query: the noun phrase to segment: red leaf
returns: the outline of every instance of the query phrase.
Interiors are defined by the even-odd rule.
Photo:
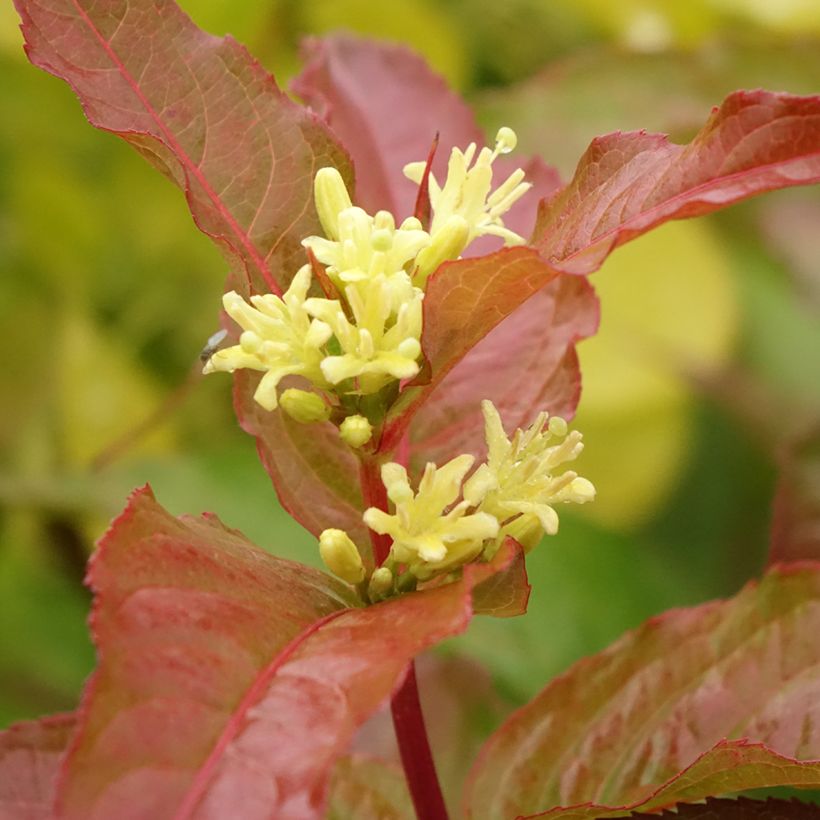
[[[84,0],[14,0],[22,18],[27,52],[33,63],[70,83],[92,124],[124,138],[184,191],[196,224],[241,264],[254,290],[265,291],[285,286],[305,257],[299,241],[319,228],[312,205],[312,181],[317,168],[333,164],[349,175],[346,157],[322,124],[284,95],[263,68],[231,37],[217,38],[200,31],[172,2],[136,0],[126,3],[95,3]]]
[[[820,426],[800,441],[793,442],[780,453],[780,474],[774,503],[769,562],[797,561],[807,559],[820,560]]]
[[[427,384],[415,389],[406,389],[389,413],[381,448],[389,452],[399,443],[412,417],[449,372],[484,337],[527,300],[554,280],[560,274],[542,261],[532,248],[508,248],[486,256],[459,260],[443,264],[429,279],[424,302],[424,326],[421,343],[428,364],[416,382]],[[518,361],[513,361],[513,374],[519,376]],[[492,390],[488,394],[497,398]]]
[[[402,175],[404,164],[425,159],[436,133],[440,134],[439,149],[433,164],[433,172],[441,179],[446,171],[450,148],[482,141],[482,135],[469,108],[421,58],[404,47],[378,43],[346,35],[339,35],[320,39],[310,37],[303,45],[305,68],[291,86],[330,126],[350,152],[356,170],[357,204],[372,213],[380,209],[388,210],[400,220],[413,212],[418,187]]]
[[[704,804],[680,804],[673,811],[649,814],[629,814],[630,820],[815,820],[818,815],[818,807],[793,800],[770,799],[766,800],[754,800],[742,797],[737,799],[707,799]]]
[[[316,537],[327,527],[345,529],[362,549],[369,550],[370,539],[362,520],[364,507],[358,476],[358,461],[348,446],[341,440],[337,428],[329,423],[305,425],[297,423],[281,411],[268,412],[255,402],[253,394],[260,375],[247,371],[238,371],[235,375],[234,405],[243,430],[256,437],[258,451],[263,464],[272,479],[280,501],[285,510]]]
[[[16,724],[0,734],[0,820],[47,820],[53,816],[52,807],[59,765],[75,727],[74,715],[66,714],[44,718],[40,720]]]
[[[541,205],[533,242],[548,262],[563,271],[586,274],[596,270],[614,248],[668,220],[705,214],[765,191],[820,181],[820,97],[799,97],[762,91],[740,91],[728,96],[691,143],[685,146],[670,143],[667,136],[642,132],[616,133],[596,138],[580,161],[573,179],[566,188]]]
[[[405,164],[427,158],[434,135],[441,136],[432,169],[439,180],[444,180],[451,148],[485,143],[472,111],[421,58],[404,47],[339,35],[320,39],[312,38],[304,43],[305,68],[291,86],[327,122],[349,150],[356,169],[357,203],[371,212],[385,208],[400,219],[413,213],[418,188],[401,174]],[[556,171],[537,157],[521,161],[503,157],[495,162],[496,176],[502,179],[521,164],[534,188],[503,217],[507,227],[525,237],[533,230],[537,201],[554,193],[562,184]],[[498,239],[479,240],[471,247],[470,256],[498,248]]]
[[[735,599],[667,613],[651,620],[598,655],[579,662],[518,712],[490,739],[473,770],[466,802],[472,817],[503,818],[540,812],[563,820],[598,817],[637,809],[648,810],[723,793],[775,785],[820,786],[820,760],[802,763],[797,761],[820,757],[820,733],[817,729],[818,680],[815,671],[820,659],[820,646],[815,639],[820,623],[820,564],[803,564],[771,571],[759,584],[750,584]]]
[[[320,816],[333,761],[345,750],[355,730],[399,684],[409,661],[420,651],[465,627],[471,614],[471,587],[506,565],[508,550],[494,564],[470,567],[461,581],[364,609],[346,609],[349,598],[342,586],[318,571],[269,556],[211,517],[174,519],[157,504],[148,489],[138,492],[104,538],[91,566],[90,581],[96,596],[92,622],[100,658],[99,668],[86,691],[77,734],[64,766],[58,807],[65,818],[118,817],[127,806],[130,818],[225,818],[241,808],[242,819]]]
[[[527,426],[542,409],[571,420],[580,396],[581,378],[574,346],[576,342],[593,334],[598,324],[598,302],[593,290],[585,278],[563,276],[554,280],[511,313],[509,317],[486,335],[442,380],[421,405],[412,420],[409,435],[412,466],[419,471],[428,460],[441,464],[458,453],[471,453],[481,460],[485,455],[484,427],[480,407],[480,401],[488,397],[494,401],[508,430]]]

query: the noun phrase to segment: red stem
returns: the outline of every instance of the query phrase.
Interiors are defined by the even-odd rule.
[[[392,698],[391,710],[402,763],[418,820],[448,820],[445,803],[438,779],[421,708],[414,662],[411,661],[405,680]],[[386,490],[381,480],[379,460],[375,458],[364,458],[361,463],[360,478],[365,505],[388,511],[388,502]],[[389,536],[381,536],[371,530],[370,535],[376,566],[381,565],[387,557],[392,544]]]
[[[442,792],[437,776],[421,708],[414,662],[411,662],[405,681],[393,697],[391,704],[392,716],[402,763],[418,820],[449,820]]]

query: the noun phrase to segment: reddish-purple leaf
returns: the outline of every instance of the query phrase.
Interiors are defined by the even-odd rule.
[[[527,426],[542,409],[570,420],[574,414],[581,391],[581,378],[574,346],[576,342],[593,334],[598,324],[598,304],[594,291],[585,278],[561,276],[534,295],[469,351],[432,391],[413,418],[409,430],[411,465],[418,471],[429,460],[440,464],[460,453],[472,453],[479,459],[485,455],[484,427],[480,407],[481,400],[489,398],[494,401],[508,430]]]
[[[804,564],[775,569],[758,584],[750,584],[736,598],[657,616],[603,652],[575,665],[517,713],[490,739],[472,772],[466,805],[472,818],[504,818],[554,810],[546,816],[580,820],[639,808],[647,810],[723,793],[773,785],[820,786],[820,761],[797,762],[820,757],[819,683],[815,673],[820,657],[816,636],[820,625],[820,565]]]
[[[405,164],[426,159],[434,136],[439,133],[439,143],[432,169],[440,182],[444,179],[451,148],[455,146],[464,149],[472,141],[482,146],[484,138],[470,109],[421,58],[404,47],[380,43],[345,35],[308,40],[304,46],[305,68],[292,87],[327,122],[349,151],[356,169],[357,203],[371,211],[386,209],[395,214],[399,220],[413,213],[418,188],[401,174]],[[528,236],[533,228],[538,200],[555,192],[560,186],[559,174],[537,157],[521,160],[500,158],[495,164],[496,178],[503,179],[517,166],[522,166],[534,188],[505,215],[505,224],[523,236]],[[499,245],[495,243],[476,243],[476,249],[484,252]]]
[[[346,158],[323,124],[286,97],[263,68],[234,39],[213,37],[199,30],[171,1],[135,0],[125,3],[98,3],[80,0],[14,0],[22,18],[27,52],[33,63],[70,83],[92,124],[124,138],[184,191],[196,224],[241,265],[252,288],[260,292],[285,286],[304,259],[300,240],[319,227],[312,205],[312,181],[317,168],[332,164],[350,176]]]
[[[52,810],[57,776],[60,763],[75,727],[75,718],[72,713],[44,718],[40,720],[16,724],[0,734],[0,820],[47,820],[53,816]]]
[[[673,144],[664,135],[641,132],[615,133],[596,138],[580,161],[571,183],[541,206],[533,242],[548,262],[563,271],[585,274],[596,270],[614,248],[666,221],[705,214],[765,191],[820,181],[820,96],[802,97],[760,91],[738,92],[728,96],[692,142],[685,146]]]
[[[800,441],[792,442],[780,455],[780,474],[774,502],[770,549],[770,563],[820,558],[820,427]]]
[[[819,811],[817,806],[792,800],[773,799],[757,800],[742,797],[735,799],[707,799],[703,804],[680,804],[673,810],[650,814],[634,813],[629,815],[630,820],[816,820]]]
[[[505,249],[486,256],[464,259],[445,263],[430,277],[424,302],[424,322],[422,342],[426,363],[423,373],[414,381],[424,386],[406,389],[389,413],[381,448],[388,451],[397,446],[415,413],[458,362],[493,329],[531,297],[555,279],[560,274],[541,260],[532,248],[518,247]],[[491,389],[484,397],[500,398]],[[517,362],[513,361],[514,373],[518,373]]]
[[[426,159],[435,134],[440,134],[439,146],[432,170],[441,179],[446,170],[450,148],[454,145],[464,147],[471,142],[482,142],[482,135],[469,108],[419,56],[402,47],[374,42],[346,35],[311,39],[304,42],[305,69],[292,83],[293,90],[303,98],[332,129],[349,151],[356,171],[358,205],[371,212],[384,209],[394,213],[399,220],[413,213],[417,187],[402,175],[404,164]]]
[[[337,428],[329,423],[305,425],[294,421],[281,411],[268,412],[254,401],[253,394],[260,375],[249,371],[238,371],[235,376],[234,405],[243,430],[256,437],[258,451],[263,464],[271,477],[282,505],[296,520],[317,537],[327,527],[345,529],[363,550],[369,550],[370,541],[362,520],[364,506],[359,482],[358,463],[350,448],[341,440]]]
[[[318,571],[270,556],[212,517],[175,519],[161,508],[148,490],[139,491],[102,541],[88,575],[96,596],[92,624],[101,662],[85,694],[76,737],[64,763],[58,800],[64,818],[122,817],[126,806],[130,818],[223,818],[232,814],[241,799],[243,819],[320,816],[333,763],[346,749],[356,728],[396,689],[410,660],[423,649],[463,629],[472,615],[471,589],[512,559],[508,549],[493,564],[469,567],[461,581],[366,608],[349,608],[350,596],[342,585]]]

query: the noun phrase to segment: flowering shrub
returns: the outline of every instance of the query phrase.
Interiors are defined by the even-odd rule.
[[[146,488],[136,491],[100,543],[87,575],[96,596],[91,624],[100,662],[76,714],[13,727],[0,740],[3,810],[31,817],[294,817],[446,817],[421,712],[413,661],[417,654],[465,628],[474,613],[507,618],[525,613],[528,593],[524,554],[559,528],[557,505],[592,501],[594,486],[567,466],[582,452],[581,434],[568,428],[581,388],[574,344],[595,331],[598,304],[587,278],[617,246],[669,219],[700,215],[764,191],[820,181],[820,99],[757,91],[730,95],[687,147],[641,131],[596,138],[566,185],[538,159],[509,166],[516,133],[500,128],[493,147],[485,147],[469,112],[418,59],[400,49],[339,37],[308,44],[306,68],[293,86],[309,107],[295,105],[235,41],[206,36],[170,2],[97,3],[16,0],[31,60],[72,85],[93,125],[119,134],[182,189],[197,225],[221,247],[231,265],[224,332],[207,352],[205,372],[234,372],[235,406],[286,509],[313,534],[330,575],[270,556],[211,516],[174,519]],[[612,818],[762,786],[820,787],[820,742],[814,725],[820,568],[811,562],[779,566],[733,599],[664,614],[558,678],[489,737],[464,788],[461,810],[469,817]],[[389,699],[409,794],[384,764],[345,756],[356,730]],[[714,800],[707,811],[730,812],[735,808]]]

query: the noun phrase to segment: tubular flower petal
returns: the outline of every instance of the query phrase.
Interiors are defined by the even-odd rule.
[[[305,307],[306,296],[310,284],[311,274],[309,266],[303,266],[297,273],[283,298],[270,294],[252,296],[249,305],[237,292],[226,293],[223,298],[224,309],[243,329],[239,344],[213,353],[202,372],[233,372],[238,369],[245,368],[266,372],[254,395],[255,400],[267,410],[274,410],[278,405],[277,388],[281,379],[288,375],[302,375],[321,388],[329,386],[319,366],[325,354],[321,349],[333,335],[330,326],[310,316]]]
[[[382,469],[382,479],[389,497],[395,506],[395,513],[391,515],[376,508],[369,508],[364,515],[364,522],[377,533],[390,536],[393,540],[391,556],[395,562],[406,565],[416,577],[423,579],[465,563],[475,557],[482,551],[485,541],[496,536],[499,528],[498,521],[491,515],[481,512],[468,513],[469,503],[465,501],[455,503],[461,492],[462,481],[475,460],[469,455],[460,455],[439,468],[432,464],[427,465],[416,493],[411,489],[405,468],[395,463],[385,464]]]
[[[314,193],[317,211],[327,238],[309,236],[301,243],[312,250],[317,260],[327,266],[327,273],[339,289],[352,282],[359,282],[381,275],[389,276],[404,269],[430,241],[430,237],[416,218],[408,218],[397,228],[392,214],[382,210],[371,216],[361,208],[352,206],[341,176],[335,169],[323,168],[318,172],[315,180]]]
[[[429,193],[433,216],[430,232],[434,244],[440,231],[452,232],[455,224],[451,217],[458,216],[467,222],[468,229],[464,244],[451,258],[456,258],[474,238],[484,235],[500,236],[506,245],[517,245],[525,243],[525,239],[505,227],[502,217],[532,186],[524,181],[524,171],[518,168],[492,193],[492,164],[497,157],[514,149],[517,139],[511,128],[503,127],[497,132],[495,148],[483,147],[476,158],[476,146],[473,142],[464,151],[454,147],[449,158],[447,178],[442,188],[432,174],[428,177]],[[425,168],[425,162],[414,162],[404,167],[404,175],[417,184],[421,182]]]
[[[352,377],[358,380],[357,391],[364,394],[376,392],[391,380],[413,378],[419,371],[418,359],[421,353],[420,338],[422,326],[422,291],[410,284],[409,277],[402,272],[389,279],[382,274],[364,283],[348,285],[344,291],[353,316],[353,322],[348,318],[338,301],[318,298],[307,299],[304,307],[314,319],[330,327],[341,349],[340,354],[325,357],[320,364],[324,379],[334,385]]]
[[[483,401],[482,408],[485,420],[485,433],[489,457],[465,484],[463,497],[480,510],[495,516],[502,524],[502,535],[526,534],[526,542],[537,542],[533,528],[536,523],[544,533],[553,534],[558,530],[558,516],[553,506],[560,503],[585,503],[594,499],[595,490],[591,482],[569,469],[556,475],[556,468],[576,458],[583,449],[582,436],[578,431],[568,432],[565,421],[542,412],[526,430],[518,429],[510,440],[505,433],[498,412],[491,402]]]

